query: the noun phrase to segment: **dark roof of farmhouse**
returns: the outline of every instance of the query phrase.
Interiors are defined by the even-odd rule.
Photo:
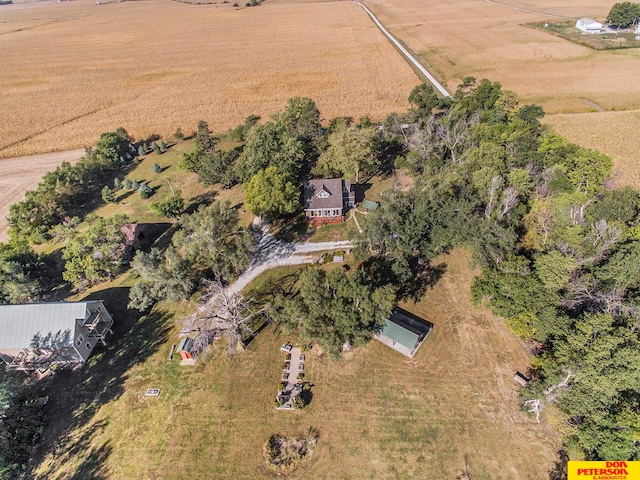
[[[306,182],[304,188],[304,193],[305,209],[334,209],[343,208],[343,180],[348,190],[350,187],[350,183],[340,178],[333,178],[331,179],[314,179]]]

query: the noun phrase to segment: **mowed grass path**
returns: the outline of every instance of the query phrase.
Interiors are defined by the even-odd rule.
[[[508,331],[504,321],[470,305],[470,255],[459,249],[437,260],[447,271],[421,303],[404,306],[434,322],[434,330],[412,361],[377,342],[348,353],[338,362],[330,360],[317,346],[307,353],[306,380],[314,384],[312,402],[304,411],[280,412],[272,408],[284,357],[278,345],[297,338],[282,335],[277,326],[266,327],[241,355],[228,359],[220,349],[191,369],[166,360],[171,344],[177,342],[177,328],[163,334],[164,340],[153,353],[136,361],[136,349],[129,349],[131,368],[121,373],[122,385],[117,395],[85,415],[86,421],[46,454],[36,473],[37,478],[183,479],[188,478],[244,479],[272,478],[263,466],[262,445],[275,432],[297,434],[316,426],[321,438],[311,459],[289,478],[339,479],[394,478],[453,479],[463,471],[466,456],[474,479],[544,479],[554,462],[559,437],[546,422],[539,424],[518,409],[518,390],[512,379],[515,370],[525,370],[530,360],[522,344]],[[276,283],[279,275],[287,278],[286,288],[295,277],[297,266],[263,274],[270,278],[256,279],[257,290]],[[111,375],[105,365],[96,365],[91,377]],[[146,388],[162,388],[160,398],[144,398]],[[156,317],[175,323],[188,309],[186,304],[171,321],[166,313]],[[142,328],[146,320],[133,325],[132,332]],[[150,340],[154,332],[140,329]]]

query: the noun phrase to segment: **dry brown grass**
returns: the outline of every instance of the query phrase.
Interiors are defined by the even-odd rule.
[[[265,117],[283,108],[288,98],[298,95],[314,97],[326,120],[341,115],[383,117],[390,111],[406,109],[408,93],[419,80],[357,5],[352,2],[307,3],[303,4],[268,2],[258,8],[235,9],[226,4],[196,6],[164,0],[96,5],[93,0],[80,0],[71,2],[23,3],[1,7],[4,23],[0,23],[0,92],[0,157],[72,148],[92,143],[100,133],[122,125],[138,139],[152,133],[171,134],[179,125],[186,132],[194,129],[198,119],[206,119],[215,132],[238,124],[247,114],[256,113]]]
[[[470,305],[469,286],[472,276],[469,253],[459,250],[436,260],[446,264],[446,274],[419,304],[406,307],[431,320],[436,326],[414,359],[408,359],[376,341],[345,356],[341,362],[331,361],[315,347],[307,353],[306,379],[314,384],[312,402],[304,411],[280,412],[272,408],[283,359],[278,345],[297,338],[284,336],[272,325],[259,334],[244,353],[230,360],[218,352],[191,370],[166,360],[170,345],[176,341],[175,330],[155,354],[122,373],[122,393],[96,409],[85,425],[59,440],[59,446],[43,458],[34,477],[47,479],[86,478],[76,472],[87,467],[111,479],[273,478],[263,467],[262,444],[274,433],[297,435],[315,426],[321,434],[312,458],[289,477],[303,479],[339,479],[394,478],[453,479],[463,472],[466,456],[474,479],[543,479],[553,464],[559,436],[543,417],[541,425],[518,409],[518,386],[511,380],[515,371],[526,369],[530,361],[523,345],[510,333],[503,320]],[[109,367],[105,361],[82,374],[109,382]],[[150,387],[163,389],[158,399],[145,399],[143,392]],[[136,346],[119,345],[121,356],[136,355]],[[280,275],[291,275],[298,267],[279,269]]]
[[[576,114],[558,114],[545,117],[545,123],[549,124],[560,134],[575,143],[598,150],[610,156],[614,164],[614,174],[613,178],[615,186],[633,186],[640,189],[640,164],[638,160],[638,136],[640,132],[640,110],[635,111],[613,112],[596,112]]]
[[[531,22],[554,21],[548,17],[521,12],[480,0],[413,0],[402,2],[391,0],[376,0],[368,5],[392,33],[407,43],[409,47],[420,54],[451,90],[455,90],[461,79],[468,75],[500,81],[505,88],[515,91],[524,101],[541,104],[548,112],[586,112],[590,107],[581,100],[585,98],[609,110],[640,109],[640,50],[596,51],[524,25]],[[539,0],[504,0],[504,2],[520,7],[552,14],[573,16],[577,18],[585,16],[606,17],[612,3],[595,0],[566,0],[550,2]]]

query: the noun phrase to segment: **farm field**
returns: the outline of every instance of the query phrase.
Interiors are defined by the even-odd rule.
[[[549,113],[586,112],[593,108],[585,100],[592,102],[606,110],[627,110],[640,108],[640,49],[596,51],[551,34],[523,25],[554,18],[519,11],[482,0],[461,0],[453,3],[446,0],[398,2],[390,0],[376,0],[367,4],[391,32],[422,56],[435,74],[453,91],[464,77],[469,75],[501,82],[505,88],[515,91],[523,102],[540,104]],[[510,0],[503,2],[517,7],[550,14],[578,18],[586,16],[605,18],[613,2],[564,0],[560,2],[546,2],[539,0]]]
[[[559,439],[545,416],[540,424],[518,409],[518,388],[512,379],[515,370],[525,370],[530,360],[522,344],[510,333],[504,321],[470,305],[470,256],[460,249],[435,261],[445,269],[444,275],[420,303],[404,306],[435,323],[435,328],[412,361],[375,341],[346,355],[340,362],[332,361],[315,346],[307,354],[305,379],[314,384],[311,404],[303,411],[281,412],[272,408],[283,360],[279,345],[297,338],[283,335],[275,324],[264,329],[241,355],[227,359],[219,350],[193,368],[182,368],[166,359],[178,329],[174,326],[190,307],[185,303],[168,308],[160,304],[150,315],[139,320],[127,316],[120,296],[126,295],[128,279],[120,279],[104,290],[88,294],[103,297],[122,319],[107,351],[93,357],[91,366],[76,374],[83,378],[83,393],[74,392],[70,377],[68,389],[55,396],[46,407],[61,414],[36,457],[34,478],[80,478],[147,479],[156,478],[273,478],[264,467],[262,445],[272,433],[300,434],[315,426],[321,436],[312,458],[289,477],[328,479],[341,478],[455,478],[463,472],[466,455],[471,474],[478,479],[514,478],[535,480],[546,477],[554,462]],[[297,266],[267,272],[248,287],[255,295],[291,285],[296,278]],[[161,388],[160,398],[144,398],[146,388]],[[66,433],[57,443],[54,433]]]
[[[612,158],[614,166],[613,185],[618,186],[633,186],[640,189],[640,164],[638,160],[638,144],[637,140],[640,133],[640,111],[607,112],[595,112],[575,114],[558,114],[545,117],[543,122],[549,125],[558,133],[574,143],[598,150],[608,155]]]
[[[5,157],[77,148],[93,143],[100,133],[122,125],[137,139],[154,133],[166,136],[180,127],[188,134],[204,118],[217,133],[237,124],[252,112],[264,116],[283,108],[288,98],[298,95],[312,97],[327,119],[345,115],[369,115],[378,120],[392,111],[404,111],[408,106],[406,98],[418,80],[410,68],[354,2],[290,3],[268,2],[259,7],[234,9],[230,4],[192,5],[165,0],[97,4],[92,0],[26,3],[19,0],[13,5],[2,6],[0,26],[0,89],[3,93],[0,102],[0,157]]]

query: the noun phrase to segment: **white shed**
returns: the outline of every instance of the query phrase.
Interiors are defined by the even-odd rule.
[[[592,19],[588,18],[582,18],[576,21],[576,28],[581,31],[588,34],[595,34],[602,33],[603,29],[603,24]]]

